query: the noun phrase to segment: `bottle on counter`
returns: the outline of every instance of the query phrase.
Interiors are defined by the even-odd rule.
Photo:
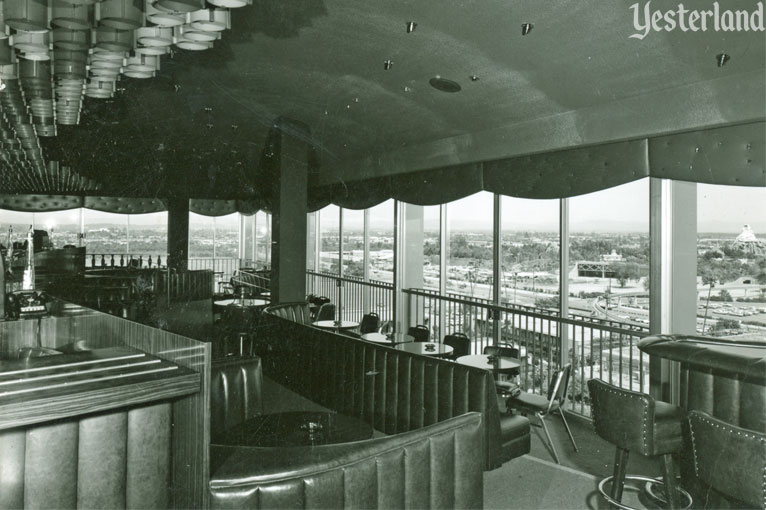
[[[27,242],[26,261],[24,270],[21,290],[26,291],[33,291],[35,288],[35,279],[34,256],[33,225],[30,225],[27,235]]]

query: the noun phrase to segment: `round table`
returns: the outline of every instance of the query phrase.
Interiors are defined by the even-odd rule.
[[[494,370],[495,368],[494,364],[489,362],[489,355],[481,354],[477,354],[473,355],[466,355],[457,358],[456,362],[464,365],[487,370]],[[515,369],[519,369],[521,365],[520,361],[512,358],[502,357],[497,357],[497,370],[500,372],[509,372]]]
[[[240,331],[249,331],[251,327],[258,324],[261,316],[262,309],[269,304],[269,301],[261,299],[245,298],[232,298],[219,300],[213,302],[213,317],[214,321],[219,318],[225,326]]]
[[[268,305],[269,301],[263,299],[251,298],[231,298],[229,299],[218,300],[213,302],[214,307],[222,307],[243,308],[263,306]]]
[[[316,321],[312,323],[313,326],[321,329],[334,330],[334,331],[341,330],[347,330],[354,329],[359,327],[359,323],[354,321],[347,321],[324,320],[320,321]]]
[[[405,333],[393,333],[385,334],[377,332],[372,332],[361,335],[361,339],[371,342],[385,344],[394,344],[414,342],[414,337]]]
[[[396,345],[395,349],[415,354],[430,356],[438,356],[440,357],[447,356],[452,353],[454,349],[451,346],[439,343],[425,342],[409,342]]]
[[[237,426],[233,427],[221,437],[214,440],[216,444],[239,446],[275,447],[312,446],[359,441],[371,438],[374,432],[370,425],[359,419],[336,413],[320,411],[290,411],[256,416]]]

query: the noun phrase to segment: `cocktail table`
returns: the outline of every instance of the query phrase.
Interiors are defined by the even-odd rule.
[[[391,345],[392,344],[397,344],[401,343],[414,342],[415,338],[412,336],[405,333],[393,333],[385,334],[376,332],[372,332],[361,335],[361,339],[371,342]]]
[[[314,446],[358,441],[372,438],[373,428],[360,419],[332,412],[318,411],[291,411],[262,415],[252,418],[226,432],[224,436],[216,440],[216,444],[269,447]]]
[[[447,356],[453,352],[453,347],[441,343],[423,342],[409,342],[396,345],[395,349],[416,354],[441,357]]]
[[[475,354],[473,355],[466,355],[457,358],[456,362],[465,365],[477,368],[481,368],[487,370],[493,370],[496,368],[501,373],[513,371],[514,369],[518,369],[521,365],[520,361],[512,358],[504,357],[496,357],[497,367],[490,360],[490,356],[485,354]]]

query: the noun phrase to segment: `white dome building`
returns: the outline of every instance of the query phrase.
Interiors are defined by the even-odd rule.
[[[740,250],[748,254],[759,255],[766,255],[766,242],[757,239],[749,224],[745,224],[740,234],[732,244],[732,248],[735,249]]]

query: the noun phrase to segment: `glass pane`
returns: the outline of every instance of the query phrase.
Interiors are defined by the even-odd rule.
[[[307,216],[307,270],[314,271],[316,270],[316,229],[317,213],[309,213]]]
[[[440,223],[441,219],[440,206],[423,206],[423,213],[424,218],[423,225],[423,262],[424,266],[423,273],[423,288],[439,291],[440,285]]]
[[[256,252],[255,259],[257,267],[267,267],[270,265],[271,247],[271,215],[260,210],[255,216],[255,220]]]
[[[698,184],[697,257],[697,329],[698,333],[713,337],[766,341],[766,243],[766,189]]]
[[[167,212],[158,212],[154,213],[135,215],[130,215],[129,220],[129,249],[131,254],[134,254],[134,258],[140,258],[141,262],[144,267],[148,266],[149,256],[152,260],[153,268],[159,255],[163,264],[165,263],[167,255]]]
[[[481,192],[447,204],[448,233],[446,290],[448,294],[457,294],[485,300],[492,300],[493,272],[493,193]]]
[[[369,277],[371,281],[380,281],[393,284],[393,269],[394,213],[394,200],[389,200],[370,209],[369,218]]]
[[[649,286],[649,178],[570,199],[569,307],[571,314],[648,328],[649,318],[648,285]]]
[[[248,216],[244,216],[244,239],[242,240],[244,244],[242,267],[254,267],[255,229],[254,231],[255,221],[255,215]]]
[[[86,266],[91,265],[94,259],[97,266],[102,266],[102,254],[104,265],[111,266],[114,255],[114,266],[126,265],[129,261],[125,256],[128,252],[127,225],[127,215],[83,209],[86,250]]]
[[[364,210],[357,210],[343,209],[343,271],[344,277],[350,277],[363,278],[364,274],[364,236],[363,232],[364,222]]]
[[[559,219],[559,199],[542,200],[526,199],[502,196],[501,203],[501,303],[528,306],[538,306],[555,310],[558,309]]]
[[[62,248],[67,245],[78,246],[78,236],[80,228],[80,209],[72,209],[70,210],[40,213],[34,213],[34,219],[35,229],[47,231],[52,248]]]
[[[339,239],[339,208],[334,205],[330,205],[319,211],[320,219],[320,253],[319,270],[323,272],[328,272],[334,274],[339,274],[339,255],[338,251]]]
[[[215,233],[214,217],[206,216],[189,212],[189,258],[210,258],[214,257]]]
[[[216,232],[215,255],[216,258],[225,258],[238,259],[239,253],[239,225],[240,217],[239,213],[233,213],[228,215],[215,217],[214,220]]]

